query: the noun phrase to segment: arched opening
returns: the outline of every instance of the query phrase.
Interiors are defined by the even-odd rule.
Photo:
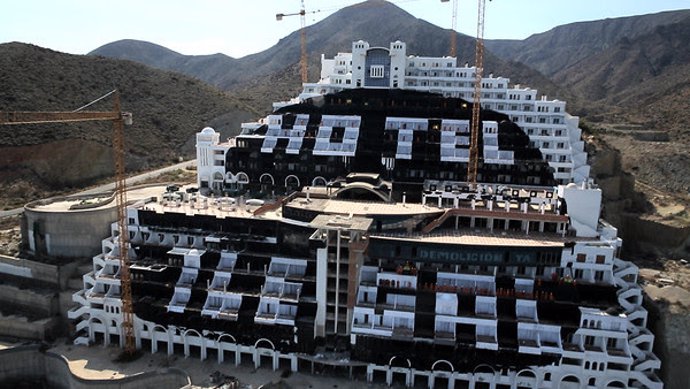
[[[255,347],[257,350],[257,356],[259,359],[259,366],[272,366],[273,362],[274,354],[275,350],[275,346],[271,340],[265,338],[261,338],[255,343]],[[274,351],[271,353],[267,352],[266,349]]]
[[[234,347],[237,343],[235,338],[230,334],[222,334],[217,340],[218,354],[219,362],[230,362],[235,363],[236,359],[236,348]]]
[[[433,373],[434,381],[433,383],[434,387],[438,387],[443,388],[449,387],[450,378],[454,370],[452,363],[446,360],[438,360],[430,367]]]
[[[626,384],[623,383],[623,382],[616,380],[608,383],[606,386],[607,389],[610,388],[627,388]]]
[[[259,177],[260,185],[260,190],[262,195],[267,196],[274,194],[275,185],[275,181],[272,175],[268,173],[264,173]]]
[[[476,366],[474,370],[474,374],[495,374],[495,370],[489,365],[485,364],[481,364]]]
[[[219,172],[214,172],[213,175],[213,181],[212,188],[213,190],[217,190],[219,191],[223,189],[225,178],[223,174]]]
[[[238,172],[235,177],[237,182],[237,190],[241,192],[245,190],[246,185],[248,185],[250,181],[249,178],[247,174],[243,172]]]
[[[105,344],[105,337],[107,333],[107,329],[105,325],[103,320],[97,317],[91,317],[89,320],[89,325],[90,337],[91,341],[95,344]]]
[[[184,352],[185,356],[197,358],[201,359],[202,355],[202,343],[204,339],[201,334],[197,331],[193,329],[187,329],[183,334],[183,339],[185,348]]]
[[[300,182],[298,177],[294,175],[290,175],[286,177],[285,182],[286,194],[289,194],[297,190],[301,187]]]
[[[558,386],[558,388],[563,389],[578,389],[581,387],[581,383],[579,378],[577,376],[573,375],[569,375],[562,377],[560,382]]]
[[[529,369],[523,369],[517,373],[516,380],[516,388],[521,389],[527,389],[536,387],[537,376],[535,372]]]
[[[141,345],[141,350],[148,351],[152,351],[152,345],[151,341],[152,337],[151,331],[151,327],[145,323],[142,323],[141,330],[139,333],[139,341]]]
[[[155,325],[152,332],[152,343],[155,344],[155,352],[161,352],[167,354],[168,350],[168,336],[167,329],[161,325]]]
[[[375,189],[372,185],[364,183],[353,183],[339,189],[334,193],[334,197],[341,199],[345,199],[378,202],[389,202],[387,195]]]
[[[393,356],[389,361],[389,365],[393,371],[392,372],[392,384],[395,386],[405,386],[407,381],[407,375],[410,374],[409,370],[411,367],[411,363],[409,359],[397,356]],[[406,369],[402,371],[402,369]]]
[[[318,176],[312,180],[312,186],[320,186],[324,187],[327,185],[327,181],[324,177]]]
[[[475,383],[475,389],[490,389],[490,381],[495,374],[495,370],[489,365],[485,364],[480,364],[474,368],[474,373],[477,380]]]
[[[115,320],[111,320],[109,325],[108,332],[108,336],[109,344],[114,345],[120,345],[120,327],[117,321]]]

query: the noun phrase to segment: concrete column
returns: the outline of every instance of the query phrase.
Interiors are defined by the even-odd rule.
[[[252,352],[254,363],[255,369],[258,369],[260,366],[260,355],[257,349],[255,348],[253,348],[253,352]]]
[[[392,384],[392,378],[393,374],[389,366],[386,369],[386,384],[389,386],[393,385]]]
[[[158,352],[158,344],[157,333],[154,328],[152,331],[151,329],[151,353],[154,354]]]
[[[428,377],[428,381],[427,379],[429,389],[434,389],[435,383],[435,374],[433,371]]]
[[[241,363],[241,348],[236,345],[235,346],[235,366],[239,366]]]
[[[135,330],[135,345],[138,350],[142,348],[142,341],[140,332],[141,331]]]
[[[168,356],[172,356],[174,352],[174,337],[173,332],[171,327],[169,325],[168,330],[168,337],[167,350]]]
[[[201,352],[200,350],[201,361],[203,361],[207,359],[207,354],[206,339],[202,337],[201,340]]]
[[[104,346],[109,346],[110,344],[109,329],[109,325],[108,321],[110,320],[106,320],[106,321],[103,326],[104,326]]]
[[[224,350],[221,342],[216,342],[217,348],[217,362],[218,364],[222,364],[224,361]]]
[[[274,351],[272,358],[273,371],[274,371],[278,370],[279,366],[279,356],[278,352]]]

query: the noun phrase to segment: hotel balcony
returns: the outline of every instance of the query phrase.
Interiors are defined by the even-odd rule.
[[[198,269],[190,268],[182,268],[182,272],[176,284],[176,288],[177,287],[191,288],[196,281],[198,274]]]
[[[391,310],[413,312],[415,311],[415,296],[391,294],[386,294],[386,303],[377,304],[378,308],[386,310]]]
[[[185,308],[190,299],[191,295],[191,290],[187,288],[181,287],[175,287],[174,293],[167,307],[167,311],[169,312],[184,313]]]
[[[305,276],[307,268],[307,260],[283,258],[274,257],[271,260],[268,270],[268,276],[286,278],[288,277],[301,278]]]
[[[475,301],[475,313],[476,317],[483,318],[495,319],[497,316],[497,303],[495,297],[483,296],[476,296]]]
[[[454,320],[452,321],[436,315],[435,321],[434,332],[434,340],[438,343],[451,345],[455,344],[456,338],[456,323]]]
[[[536,304],[538,303],[534,300],[516,299],[516,316],[517,320],[525,322],[538,322],[537,308]]]
[[[277,143],[277,138],[272,136],[271,136],[267,133],[266,137],[265,137],[261,148],[261,152],[266,153],[272,153]],[[269,130],[270,133],[273,130]]]
[[[527,354],[541,354],[538,326],[537,324],[529,323],[518,323],[518,336],[519,352]]]
[[[496,296],[496,286],[495,277],[492,275],[482,275],[455,273],[439,272],[437,276],[436,291],[446,291],[446,292],[478,295],[485,296]]]
[[[263,297],[262,295],[258,308],[256,312],[254,321],[258,324],[267,324],[290,325],[294,326],[297,310],[297,306],[295,305],[282,303],[277,299],[270,297]]]
[[[374,286],[370,286],[360,285],[359,287],[356,305],[363,307],[368,307],[372,308],[376,306],[377,291],[378,289]]]
[[[202,316],[210,316],[215,319],[229,320],[234,321],[237,319],[242,301],[242,296],[238,294],[209,294],[201,313]]]
[[[95,278],[103,281],[114,280],[120,280],[120,270],[119,266],[115,266],[107,264],[103,268],[95,272]]]
[[[496,327],[481,327],[477,326],[476,343],[476,349],[485,349],[497,351],[498,349],[498,344],[496,332]]]
[[[285,282],[282,278],[272,277],[268,276],[265,283],[261,288],[261,297],[269,297],[296,302],[298,301],[301,293],[302,285],[301,283],[297,283]]]
[[[227,272],[231,272],[233,271],[237,261],[237,252],[231,252],[223,251],[220,258],[219,262],[216,268],[216,270]]]
[[[406,275],[388,272],[381,272],[377,274],[376,283],[379,287],[398,289],[417,290],[417,275]]]
[[[98,303],[102,304],[105,297],[110,287],[102,283],[97,283],[95,286],[86,291],[85,296],[90,302]]]
[[[227,288],[230,283],[232,274],[228,272],[214,271],[214,277],[208,286],[208,291],[227,291]]]

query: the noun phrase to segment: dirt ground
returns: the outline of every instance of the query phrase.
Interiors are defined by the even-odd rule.
[[[64,355],[69,361],[70,368],[78,376],[89,379],[114,379],[142,372],[155,370],[161,368],[175,367],[184,371],[190,376],[194,388],[214,388],[218,385],[211,382],[211,375],[217,371],[227,376],[236,377],[240,382],[240,388],[249,389],[256,389],[262,386],[269,387],[271,383],[281,388],[287,389],[292,388],[296,389],[309,388],[320,389],[324,388],[355,389],[374,388],[381,389],[389,387],[381,384],[370,384],[363,381],[352,381],[345,377],[326,375],[296,373],[286,374],[280,370],[274,371],[269,368],[263,368],[256,369],[252,366],[246,365],[235,366],[228,362],[219,365],[214,358],[201,361],[197,358],[186,358],[181,355],[174,355],[170,357],[163,353],[150,354],[146,353],[134,361],[123,363],[114,361],[122,351],[118,347],[90,346],[74,346],[63,340],[52,347],[49,351]]]
[[[15,256],[19,251],[19,245],[21,240],[20,229],[20,222],[21,216],[17,215],[15,216],[11,216],[0,218],[0,254],[11,256]]]
[[[690,315],[690,264],[689,259],[681,259],[677,260],[667,260],[657,261],[662,267],[656,268],[640,267],[640,279],[646,292],[652,300],[658,301],[662,300],[680,310],[686,310]]]

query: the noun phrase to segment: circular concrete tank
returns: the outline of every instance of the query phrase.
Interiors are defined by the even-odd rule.
[[[112,193],[95,195],[74,197],[58,197],[31,202],[24,207],[24,218],[22,238],[23,247],[29,252],[40,256],[63,257],[73,258],[78,257],[92,257],[101,251],[101,241],[110,235],[110,224],[117,219],[117,211]]]
[[[24,207],[24,219],[22,225],[22,246],[27,252],[40,256],[60,257],[67,258],[91,257],[101,252],[101,241],[111,235],[111,224],[117,220],[116,202],[113,193],[101,193],[93,195],[66,197],[58,197],[31,202]],[[165,185],[157,184],[133,188],[128,191],[128,204],[154,195],[165,190]]]

